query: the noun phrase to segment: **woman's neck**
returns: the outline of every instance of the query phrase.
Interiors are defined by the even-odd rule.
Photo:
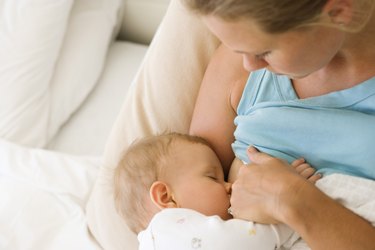
[[[345,41],[342,48],[339,52],[336,58],[340,66],[354,67],[359,69],[366,65],[372,64],[373,67],[375,60],[375,16],[374,14],[369,18],[368,22],[361,31],[353,33],[347,33]]]
[[[296,92],[300,98],[304,98],[322,95],[335,91],[346,89],[362,83],[362,82],[375,76],[375,15],[372,15],[366,26],[359,32],[355,33],[348,33],[346,37],[342,48],[326,67],[302,79],[293,80],[293,85]]]

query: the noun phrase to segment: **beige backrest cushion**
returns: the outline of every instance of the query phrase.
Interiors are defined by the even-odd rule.
[[[178,0],[172,0],[165,16],[159,28],[140,69],[127,95],[122,109],[114,126],[106,147],[104,163],[100,170],[99,175],[87,207],[88,224],[92,234],[104,249],[137,249],[137,241],[135,235],[130,232],[124,222],[115,211],[113,197],[113,171],[124,149],[135,139],[143,136],[170,130],[187,133],[195,101],[200,84],[207,65],[212,54],[219,44],[218,40],[210,34],[198,17],[188,12]]]
[[[156,30],[160,23],[168,7],[171,0],[122,0],[123,2],[122,20],[120,33],[118,39],[123,40],[135,42],[137,43],[148,44],[150,43],[154,35]]]

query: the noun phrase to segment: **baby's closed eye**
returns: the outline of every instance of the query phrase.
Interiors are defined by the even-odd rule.
[[[205,176],[213,180],[217,181],[218,179],[218,177],[214,174],[208,174]]]

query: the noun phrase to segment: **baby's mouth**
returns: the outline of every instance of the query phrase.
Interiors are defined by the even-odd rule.
[[[231,205],[227,210],[228,214],[232,215],[233,217],[233,213]]]

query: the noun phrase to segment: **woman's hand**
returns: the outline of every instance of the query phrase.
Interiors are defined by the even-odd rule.
[[[268,223],[272,224],[277,223],[282,220],[284,213],[285,206],[289,206],[294,202],[298,202],[298,199],[304,199],[307,197],[299,197],[300,191],[305,185],[310,185],[320,178],[319,174],[314,176],[315,170],[302,159],[298,159],[290,165],[285,161],[277,158],[272,157],[264,153],[258,152],[255,148],[251,147],[248,151],[248,155],[251,163],[245,166],[240,167],[237,178],[232,187],[231,205],[234,217],[254,221],[261,223]]]
[[[368,222],[329,197],[313,185],[315,176],[308,177],[309,182],[296,171],[303,173],[309,167],[300,162],[295,163],[291,166],[286,162],[263,153],[257,152],[255,148],[250,148],[248,155],[252,163],[246,166],[241,166],[238,174],[238,178],[232,186],[231,209],[234,217],[269,224],[282,222],[288,225],[300,235],[307,243],[311,249],[375,249],[375,228]],[[317,240],[324,238],[324,241]]]

